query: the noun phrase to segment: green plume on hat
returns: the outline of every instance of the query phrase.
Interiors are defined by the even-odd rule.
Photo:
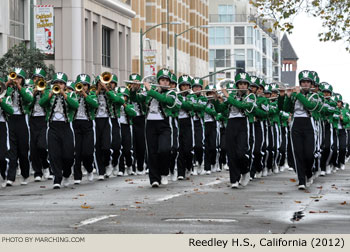
[[[169,79],[170,82],[171,78],[171,73],[169,69],[165,68],[161,69],[160,69],[157,74],[157,81],[159,82],[160,79],[163,78]]]
[[[259,85],[260,80],[259,79],[257,76],[250,76],[250,85],[253,86],[258,87]]]
[[[333,89],[332,85],[326,82],[321,82],[320,85],[320,89],[322,92],[327,91],[331,93],[333,93]]]
[[[309,81],[313,83],[314,81],[314,76],[312,72],[308,70],[304,70],[300,72],[298,76],[299,80],[299,84],[302,81]]]
[[[62,82],[66,84],[68,80],[68,78],[66,74],[62,72],[58,72],[54,74],[52,81],[52,83],[58,82]]]
[[[201,86],[202,88],[204,84],[202,79],[198,77],[194,77],[192,80],[192,87],[197,86]]]
[[[179,86],[187,84],[188,85],[192,85],[192,77],[188,75],[183,75],[179,77],[178,82]]]
[[[33,79],[35,77],[46,78],[46,73],[44,69],[40,68],[36,68],[34,71],[33,75]]]
[[[136,73],[133,73],[129,75],[129,80],[132,81],[136,81],[136,80],[141,82],[142,80],[141,75],[140,75]]]
[[[89,75],[85,74],[79,74],[77,77],[76,81],[74,82],[77,83],[87,84],[90,85],[91,83],[91,79]]]

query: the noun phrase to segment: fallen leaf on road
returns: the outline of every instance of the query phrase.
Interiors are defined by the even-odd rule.
[[[303,202],[299,201],[295,201],[295,203],[299,203],[298,204]]]
[[[142,186],[138,186],[138,188],[145,188]]]
[[[135,203],[138,204],[142,204],[143,202],[136,201]]]
[[[263,222],[263,224],[272,224],[269,222]]]
[[[138,209],[142,208],[140,206],[136,206],[137,210]]]
[[[111,203],[110,206],[115,206],[115,204],[113,203]]]
[[[220,178],[216,178],[216,180],[220,180]]]
[[[309,213],[318,213],[315,211],[309,211]]]
[[[127,211],[129,209],[125,208],[121,208],[120,211]]]
[[[134,184],[134,182],[129,182],[129,184]]]
[[[328,213],[328,211],[319,211],[319,213]]]
[[[283,193],[281,192],[279,192],[276,194],[283,195]]]
[[[225,192],[226,193],[224,193],[225,195],[230,194]]]
[[[85,203],[82,205],[81,204],[81,208],[86,209],[92,208],[90,206]]]
[[[196,189],[195,187],[194,191],[198,191],[197,187]]]
[[[321,186],[317,187],[317,189],[324,189],[322,188],[324,187]]]
[[[247,208],[251,208],[251,206],[249,205],[244,206]]]
[[[125,179],[125,182],[129,182],[133,180],[131,179]]]
[[[78,199],[78,197],[74,197],[71,199]]]
[[[40,188],[46,188],[46,186],[40,186]]]
[[[185,234],[181,231],[177,232],[174,234]]]
[[[345,201],[339,204],[343,205],[346,205],[348,203]]]
[[[201,185],[203,185],[203,183],[198,184]]]
[[[309,211],[309,213],[328,213],[328,211]]]
[[[296,179],[290,179],[291,182],[296,182]]]
[[[316,199],[320,198],[322,197],[316,196],[312,196],[309,198]]]
[[[81,197],[86,195],[82,194],[78,194],[78,196],[79,196]]]
[[[264,181],[260,181],[260,184],[264,184]]]

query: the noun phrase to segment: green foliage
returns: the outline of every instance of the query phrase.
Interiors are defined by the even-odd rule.
[[[35,49],[28,49],[24,43],[22,43],[12,47],[6,54],[5,53],[1,59],[0,57],[0,76],[4,77],[15,67],[20,67],[27,73],[27,78],[31,78],[36,68],[41,68],[45,70],[47,74],[47,79],[51,79],[55,71],[53,65],[46,66],[44,62],[46,55],[42,53],[39,49],[33,48]]]
[[[349,31],[350,27],[350,0],[250,0],[250,3],[257,7],[260,17],[267,20],[274,20],[273,28],[291,33],[294,27],[292,24],[295,16],[301,13],[306,13],[311,16],[320,18],[325,31],[318,34],[320,41],[334,41],[343,40],[347,42],[346,50],[350,51],[350,35]]]

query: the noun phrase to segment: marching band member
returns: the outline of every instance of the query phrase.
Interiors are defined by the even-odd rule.
[[[313,111],[317,107],[317,103],[313,102],[308,99],[311,95],[309,90],[313,81],[312,73],[308,71],[303,71],[298,74],[300,86],[296,87],[294,92],[291,90],[287,90],[287,96],[284,102],[284,111],[289,112],[293,114],[293,119],[291,127],[291,142],[299,184],[298,189],[303,190],[311,185],[313,181],[312,176],[312,169],[314,158],[314,131],[311,118],[310,111]]]
[[[9,139],[7,138],[9,137],[8,132],[8,126],[7,124],[8,116],[13,114],[14,111],[12,105],[12,101],[11,96],[7,96],[7,90],[4,82],[2,78],[0,78],[1,91],[0,96],[0,133],[1,131],[0,138],[0,173],[1,179],[5,181],[2,185],[2,186],[6,187],[6,180],[5,182],[6,176],[7,164],[6,155],[9,147],[8,144]]]
[[[177,97],[176,101],[176,105],[172,108],[170,116],[171,116],[172,139],[171,155],[170,160],[170,165],[169,167],[170,173],[172,177],[172,181],[177,181],[178,172],[177,167],[175,168],[177,161],[179,149],[179,131],[178,120],[179,112],[181,107],[181,103],[179,99]],[[176,75],[172,73],[171,75],[170,88],[175,89],[177,88],[177,80],[178,82]]]
[[[181,106],[178,117],[179,127],[179,155],[177,161],[178,180],[182,180],[190,176],[193,164],[193,141],[194,143],[193,134],[193,127],[192,114],[194,98],[189,92],[192,84],[192,78],[188,75],[183,75],[179,77],[178,82],[179,88],[181,93],[177,96],[181,103]]]
[[[29,105],[33,100],[32,87],[24,87],[26,74],[22,68],[15,68],[14,72],[10,73],[9,79],[6,83],[7,89],[7,95],[11,97],[13,104],[14,113],[8,117],[9,135],[10,148],[8,152],[9,162],[6,185],[11,186],[15,180],[18,165],[17,160],[19,159],[20,168],[23,179],[21,183],[22,185],[26,185],[30,167],[28,155],[29,147],[29,132],[26,115],[30,113]]]
[[[204,117],[204,111],[208,100],[204,97],[200,91],[203,89],[203,80],[195,76],[192,83],[192,90],[196,96],[195,97],[195,101],[193,104],[193,110],[194,114],[193,118],[194,124],[194,140],[195,138],[194,147],[194,157],[195,163],[193,171],[193,175],[200,174],[206,171],[202,168],[204,149],[204,121],[203,123]]]
[[[49,123],[47,137],[48,148],[50,164],[54,175],[53,189],[60,189],[62,180],[63,177],[63,186],[66,187],[69,185],[69,179],[72,169],[71,169],[74,162],[74,138],[71,126],[76,110],[79,106],[76,96],[74,92],[67,94],[65,91],[67,80],[67,76],[65,73],[59,72],[53,76],[52,87],[45,90],[44,94],[38,104],[46,109],[46,121]]]
[[[168,184],[167,176],[169,173],[169,169],[171,146],[171,131],[170,118],[171,110],[176,104],[176,93],[167,89],[170,85],[171,74],[168,69],[160,69],[157,74],[157,79],[159,84],[158,91],[152,89],[149,83],[145,81],[144,85],[147,91],[147,97],[148,111],[146,119],[146,131],[147,153],[149,172],[149,176],[152,187],[159,187],[160,183],[165,185]]]
[[[80,184],[82,179],[82,174],[81,165],[83,165],[87,172],[87,177],[88,181],[93,182],[94,140],[94,135],[93,122],[95,118],[95,112],[98,107],[97,96],[96,98],[95,92],[89,90],[91,81],[90,76],[86,74],[79,74],[76,79],[74,87],[76,92],[79,105],[78,109],[76,111],[73,123],[74,134],[75,140],[75,152],[74,175],[74,184]]]
[[[48,85],[45,80],[46,76],[46,72],[41,68],[36,68],[33,77],[33,82],[34,86],[33,93],[34,100],[30,105],[30,116],[29,120],[30,130],[30,157],[32,165],[34,172],[34,181],[39,182],[41,181],[43,174],[45,179],[52,178],[50,174],[48,159],[47,144],[46,134],[47,130],[47,123],[45,119],[46,112],[44,108],[38,104],[39,102],[44,93],[44,92]]]
[[[143,92],[141,88],[141,84],[131,84],[130,93],[130,99],[133,105],[137,115],[133,119],[132,129],[133,137],[133,144],[134,164],[137,175],[142,175],[144,172],[144,165],[146,149],[145,132],[145,120],[146,106],[144,100],[146,96],[145,92]],[[129,77],[129,81],[141,81],[141,75],[133,73]],[[142,97],[140,100],[140,96]]]
[[[102,75],[107,75],[107,81],[101,79],[101,75],[96,77],[96,82],[97,88],[96,93],[98,100],[99,105],[96,113],[95,120],[95,158],[99,176],[98,180],[102,181],[105,177],[109,177],[112,173],[114,169],[110,169],[110,148],[115,149],[113,150],[112,158],[117,162],[118,158],[113,155],[120,155],[120,150],[118,153],[116,146],[111,145],[112,141],[111,126],[111,120],[114,129],[119,126],[115,113],[113,104],[121,105],[125,103],[124,99],[121,94],[116,94],[112,87],[116,84],[110,83],[112,79],[117,76],[112,75],[103,73]],[[106,167],[109,166],[108,173],[106,173]]]
[[[132,129],[133,119],[136,115],[136,111],[134,110],[134,106],[129,102],[129,98],[130,94],[129,89],[120,87],[118,90],[118,93],[122,94],[125,101],[125,103],[116,110],[116,116],[118,116],[121,129],[121,155],[119,161],[119,173],[124,173],[124,175],[135,175],[132,167],[133,159],[132,160],[133,155],[132,152],[133,148],[132,143],[133,145],[133,140]],[[126,164],[127,169],[128,170],[124,169]]]
[[[323,122],[323,138],[321,162],[321,171],[320,176],[324,176],[331,173],[331,171],[329,163],[333,153],[332,149],[333,143],[333,129],[332,125],[333,119],[333,114],[336,108],[336,104],[332,99],[331,101],[331,96],[333,92],[333,87],[329,84],[325,82],[320,83],[320,88],[322,92],[323,98],[323,106],[321,112],[321,119]]]
[[[238,188],[240,180],[242,186],[246,186],[249,182],[250,178],[249,163],[249,122],[246,113],[249,114],[254,107],[254,102],[250,99],[248,97],[247,91],[250,84],[250,76],[245,72],[235,75],[235,85],[238,90],[229,95],[225,89],[222,90],[227,99],[225,104],[229,109],[230,112],[227,126],[226,135],[227,151],[229,166],[231,188]]]

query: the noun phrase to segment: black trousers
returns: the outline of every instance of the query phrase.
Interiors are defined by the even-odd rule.
[[[281,144],[279,149],[280,157],[278,161],[278,165],[281,166],[283,166],[285,164],[287,156],[287,152],[288,138],[288,127],[282,126],[281,127]]]
[[[220,168],[221,168],[223,164],[227,164],[227,159],[226,146],[226,142],[225,133],[226,129],[225,126],[221,126],[223,127],[220,127],[220,149],[219,162]]]
[[[171,174],[174,174],[174,172],[176,161],[178,157],[179,147],[179,134],[178,123],[178,119],[176,118],[171,118],[172,134],[172,144],[170,158],[170,162],[169,169]]]
[[[255,138],[255,134],[254,123],[250,122],[249,125],[249,157],[249,170],[252,171],[252,167],[254,159],[254,154]]]
[[[254,123],[254,129],[255,141],[253,153],[254,157],[250,173],[252,178],[254,178],[256,172],[261,172],[264,166],[263,161],[263,153],[264,135],[264,125],[262,121],[257,121],[255,122]]]
[[[217,134],[216,121],[212,121],[214,122],[205,122],[204,130],[205,134],[205,151],[204,170],[207,170],[205,171],[211,170],[211,165],[215,165],[216,161],[216,155],[217,149],[216,151],[217,141]]]
[[[312,169],[314,161],[314,130],[312,125],[311,118],[305,117],[299,117],[301,118],[295,117],[291,129],[291,134],[292,148],[295,161],[296,168],[299,182],[299,185],[306,185],[306,177],[311,179],[312,175]]]
[[[94,156],[93,158],[94,150],[94,139],[93,122],[86,120],[73,120],[73,125],[75,140],[75,152],[74,175],[74,180],[81,180],[82,178],[81,164],[83,164],[87,172],[90,173],[93,171],[93,166]]]
[[[195,161],[196,161],[201,165],[203,161],[204,145],[204,131],[203,126],[202,119],[198,119],[200,120],[194,120],[194,136],[195,140],[194,153]]]
[[[150,183],[156,182],[160,183],[161,176],[165,176],[169,174],[169,166],[171,147],[171,135],[170,118],[166,118],[163,120],[146,120],[146,135],[147,149],[147,153]]]
[[[350,155],[350,129],[347,129],[347,148],[346,157],[349,157]]]
[[[133,124],[132,128],[133,132],[133,150],[134,166],[134,170],[143,171],[144,167],[146,149],[145,132],[145,116],[138,116],[133,119]]]
[[[120,122],[119,124],[118,118],[111,118],[112,128],[112,139],[111,144],[112,156],[111,154],[112,160],[112,164],[114,167],[118,165],[120,158],[121,154],[122,136]],[[109,158],[108,156],[108,161],[106,165],[106,167],[109,163]]]
[[[339,151],[339,144],[338,133],[337,129],[333,128],[333,145],[331,147],[332,151],[332,155],[330,160],[330,164],[334,166],[335,167],[337,166]]]
[[[248,119],[244,117],[245,118],[232,118],[228,120],[226,132],[226,148],[228,157],[228,161],[230,176],[230,182],[235,183],[239,181],[241,174],[246,174],[249,170],[249,135],[248,137],[249,129],[249,124]]]
[[[111,132],[110,119],[108,118],[96,118],[95,121],[95,140],[96,138],[95,147],[95,153],[97,166],[99,175],[105,175],[106,170],[106,166],[110,165],[109,164],[110,159],[111,137],[112,139]]]
[[[339,152],[337,164],[337,166],[339,169],[341,165],[345,164],[346,149],[346,145],[347,137],[346,130],[344,129],[340,129],[338,130],[338,134]]]
[[[29,131],[25,115],[13,115],[9,117],[8,122],[9,130],[9,134],[10,148],[8,152],[9,162],[9,167],[7,176],[7,180],[14,181],[16,176],[16,172],[18,165],[17,160],[19,160],[20,167],[23,178],[29,178],[29,160],[28,156],[29,146]]]
[[[265,121],[262,121],[263,132],[263,136],[262,153],[262,157],[263,169],[268,166],[267,165],[268,154],[267,147],[269,142],[268,139],[268,124],[267,120],[263,120]]]
[[[47,123],[44,116],[37,117],[29,117],[30,133],[30,158],[32,163],[32,167],[34,171],[34,177],[41,176],[43,175],[42,170],[43,169],[49,168],[48,158],[47,145],[46,132],[47,134]]]
[[[127,124],[121,124],[122,143],[121,144],[122,146],[119,167],[119,171],[123,172],[124,174],[125,169],[125,165],[128,167],[132,166],[133,161],[132,156],[132,141],[133,143],[132,136],[132,129],[131,125]]]
[[[177,160],[178,176],[185,176],[185,172],[186,170],[190,171],[192,170],[193,162],[193,129],[192,120],[189,116],[189,118],[185,118],[181,119],[178,120],[179,124],[179,155]]]
[[[272,125],[268,125],[267,138],[268,136],[267,153],[268,151],[267,163],[267,167],[269,170],[273,169],[274,162],[275,158],[275,148],[276,144],[274,134],[274,128],[273,123]]]
[[[62,180],[62,176],[68,178],[71,174],[72,168],[74,161],[74,138],[70,123],[54,121],[49,123],[48,136],[48,147],[50,164],[54,175],[54,184],[60,184]]]
[[[322,147],[321,166],[321,170],[324,171],[326,171],[326,167],[329,163],[332,156],[332,148],[331,148],[333,144],[333,129],[329,122],[325,122],[324,125],[324,137]]]
[[[0,122],[0,163],[0,174],[3,179],[5,179],[6,178],[7,162],[6,160],[8,148],[8,135],[6,122]]]
[[[288,166],[294,169],[295,170],[296,170],[295,167],[294,157],[293,155],[291,139],[291,132],[289,126],[288,128],[288,133],[287,131],[288,136],[287,151],[287,158]]]

